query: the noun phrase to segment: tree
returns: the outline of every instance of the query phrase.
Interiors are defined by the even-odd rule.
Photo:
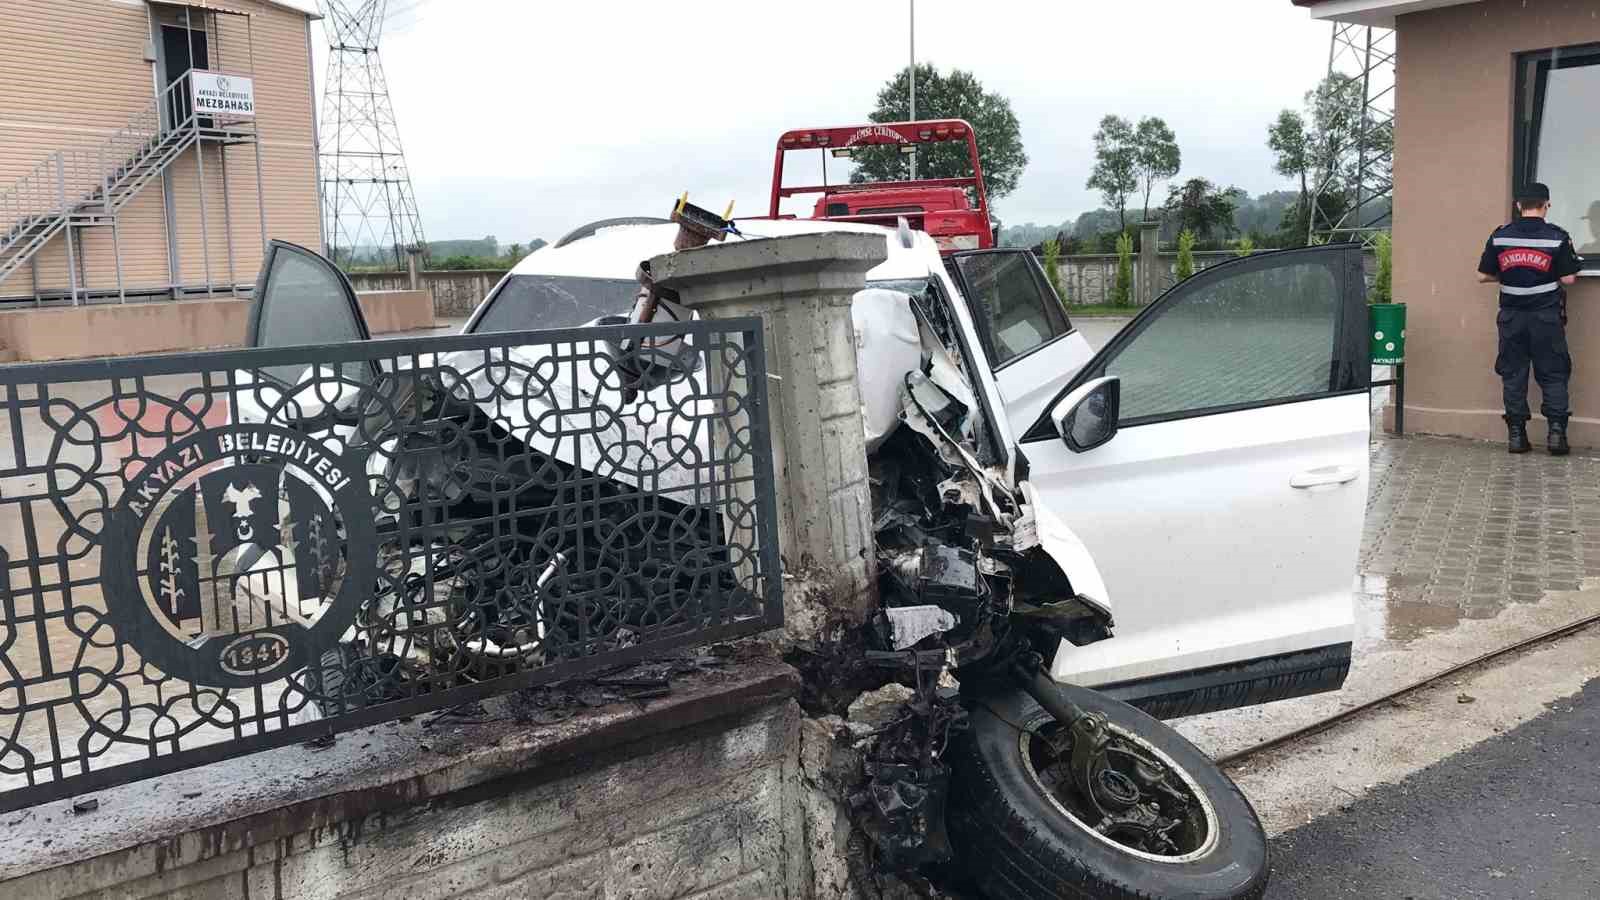
[[[1364,160],[1370,177],[1376,174],[1379,181],[1387,178],[1392,162],[1393,138],[1391,125],[1372,116],[1366,106],[1361,81],[1334,72],[1305,94],[1305,113],[1283,110],[1268,130],[1268,144],[1276,156],[1276,172],[1300,180],[1301,189],[1293,223],[1286,215],[1283,226],[1286,236],[1296,228],[1304,234],[1310,231],[1313,212],[1320,221],[1337,221],[1355,204],[1360,165]],[[1365,222],[1376,222],[1388,216],[1387,208],[1367,209],[1370,198],[1363,196],[1360,217]],[[1352,152],[1364,146],[1364,153]],[[1293,240],[1296,246],[1304,237]]]
[[[1193,275],[1195,270],[1193,253],[1195,242],[1195,234],[1187,229],[1179,233],[1177,242],[1178,252],[1176,267],[1177,280],[1181,281]]]
[[[1127,120],[1115,115],[1106,115],[1102,120],[1094,136],[1096,163],[1085,187],[1099,190],[1106,205],[1118,212],[1119,230],[1126,231],[1127,226],[1125,214],[1127,198],[1139,187],[1137,170],[1138,158],[1135,131]]]
[[[1042,246],[1043,252],[1045,275],[1063,303],[1066,303],[1066,295],[1060,279],[1059,261],[1061,253],[1061,242],[1055,238],[1044,242]]]
[[[1181,153],[1172,130],[1160,117],[1147,117],[1140,120],[1134,135],[1135,151],[1135,173],[1144,190],[1143,219],[1148,220],[1151,193],[1156,182],[1170,178],[1177,174],[1181,163]]]
[[[1113,288],[1112,301],[1115,306],[1127,306],[1130,300],[1131,284],[1133,275],[1132,266],[1133,238],[1128,232],[1124,231],[1117,236],[1116,247],[1118,257],[1115,282]]]
[[[1387,233],[1378,235],[1375,244],[1377,267],[1371,292],[1370,303],[1392,303],[1392,237]]]
[[[1281,111],[1277,119],[1268,129],[1268,146],[1276,155],[1275,170],[1278,174],[1292,178],[1298,177],[1300,184],[1300,206],[1302,210],[1309,208],[1309,173],[1312,162],[1311,146],[1304,119],[1299,113],[1287,109]]]
[[[1295,191],[1275,191],[1259,195],[1253,198],[1241,197],[1235,215],[1235,227],[1240,234],[1251,233],[1258,235],[1257,241],[1261,246],[1274,245],[1274,239],[1267,237],[1278,230],[1286,210],[1293,208],[1299,202],[1299,194]]]
[[[918,119],[960,118],[972,125],[977,140],[986,193],[991,199],[1006,196],[1014,190],[1028,161],[1021,139],[1019,124],[1008,99],[994,92],[987,92],[971,72],[954,68],[946,75],[930,64],[920,64],[916,68],[917,112]],[[855,164],[851,182],[900,180],[909,176],[909,159],[895,147],[872,146],[858,148],[853,157]],[[964,141],[920,146],[917,155],[919,178],[972,177],[971,167]],[[904,68],[880,89],[870,120],[876,123],[907,121],[910,117],[908,104],[909,68]]]
[[[1353,174],[1345,169],[1347,152],[1358,142],[1361,123],[1365,113],[1363,96],[1356,80],[1340,73],[1331,73],[1305,96],[1305,101],[1311,115],[1311,128],[1309,146],[1319,189],[1339,188],[1344,178]]]
[[[1166,209],[1178,228],[1192,232],[1198,237],[1209,241],[1218,230],[1226,237],[1235,231],[1234,213],[1244,193],[1236,187],[1218,189],[1208,179],[1192,178],[1180,185],[1171,188],[1166,204]]]

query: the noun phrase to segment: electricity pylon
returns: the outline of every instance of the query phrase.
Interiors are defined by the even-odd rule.
[[[1334,21],[1330,47],[1328,76],[1340,76],[1331,103],[1353,113],[1348,138],[1338,150],[1339,159],[1328,160],[1314,192],[1308,236],[1313,243],[1357,240],[1367,245],[1389,229],[1392,222],[1394,109],[1396,47],[1395,30]]]
[[[379,43],[389,0],[323,0],[324,24],[331,45],[320,135],[320,151],[326,240],[330,257],[344,264],[357,253],[374,254],[403,268],[407,247],[425,247],[423,231],[380,58]]]

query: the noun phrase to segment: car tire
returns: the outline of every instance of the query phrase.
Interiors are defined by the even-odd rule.
[[[1262,826],[1247,799],[1204,753],[1168,726],[1126,704],[1082,687],[1057,685],[1063,696],[1087,712],[1103,714],[1109,728],[1133,735],[1180,771],[1193,794],[1210,805],[1206,844],[1178,859],[1161,859],[1129,849],[1095,833],[1048,793],[1025,757],[1024,734],[1054,720],[1021,689],[991,693],[973,705],[969,729],[953,746],[950,759],[954,772],[948,823],[957,850],[986,896],[1000,900],[1043,900],[1049,898],[1156,900],[1181,897],[1196,900],[1255,900],[1264,894],[1269,873],[1268,847]]]

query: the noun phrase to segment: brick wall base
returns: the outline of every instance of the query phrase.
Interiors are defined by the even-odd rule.
[[[455,737],[419,723],[346,734],[333,749],[288,748],[102,793],[102,809],[85,817],[72,816],[65,801],[28,810],[22,818],[58,839],[46,850],[17,833],[0,840],[0,896],[13,900],[72,898],[271,900],[487,898],[614,898],[719,900],[818,897],[808,835],[838,817],[837,808],[807,787],[801,753],[802,715],[792,698],[793,670],[763,664],[675,690],[680,695],[639,708],[606,710],[547,726],[504,724],[461,727]],[[185,817],[152,798],[205,793],[224,818]],[[354,783],[366,785],[318,797],[319,788]]]

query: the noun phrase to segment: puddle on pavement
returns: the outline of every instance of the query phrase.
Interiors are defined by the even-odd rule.
[[[1428,580],[1420,575],[1363,573],[1357,576],[1355,589],[1356,651],[1384,643],[1406,643],[1429,634],[1454,627],[1464,620],[1492,619],[1518,601],[1503,590],[1492,593],[1474,593],[1465,588],[1449,591],[1456,602],[1439,602],[1422,599]]]

